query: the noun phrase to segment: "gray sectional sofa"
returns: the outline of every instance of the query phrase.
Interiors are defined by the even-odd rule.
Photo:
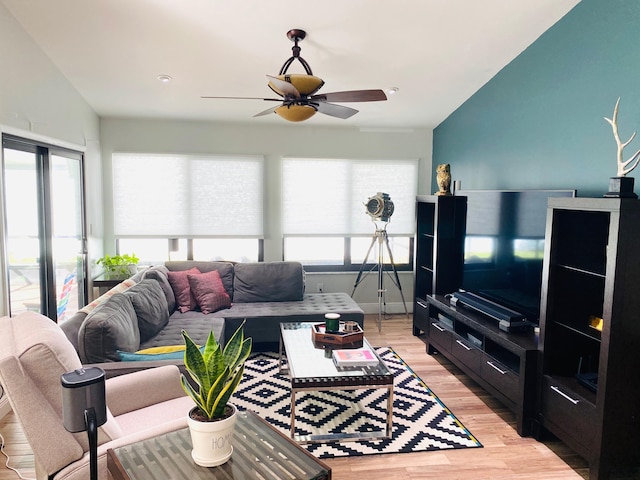
[[[60,325],[77,351],[83,364],[171,358],[171,354],[157,354],[156,350],[171,350],[171,346],[183,346],[181,331],[185,329],[196,343],[204,344],[211,330],[217,339],[223,345],[244,320],[244,334],[253,338],[254,351],[276,351],[279,339],[279,326],[281,322],[296,321],[323,321],[326,313],[340,313],[343,320],[352,320],[363,326],[365,312],[345,293],[305,293],[305,272],[299,262],[266,262],[248,263],[185,261],[175,261],[152,267],[131,277],[98,298]]]

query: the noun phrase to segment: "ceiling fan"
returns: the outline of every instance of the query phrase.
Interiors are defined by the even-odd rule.
[[[266,75],[269,80],[268,85],[280,98],[227,97],[204,96],[200,98],[217,99],[241,99],[260,100],[278,102],[282,104],[257,113],[254,117],[259,117],[274,113],[289,121],[296,122],[307,120],[317,112],[342,119],[346,119],[356,114],[359,110],[329,102],[366,102],[387,100],[384,91],[379,89],[367,90],[358,90],[317,94],[316,92],[325,84],[321,78],[315,76],[307,62],[300,56],[301,48],[298,43],[306,37],[306,31],[299,29],[292,29],[287,32],[287,37],[295,43],[292,48],[293,54],[283,65],[277,77]],[[287,74],[288,67],[296,60],[300,61],[307,74]]]

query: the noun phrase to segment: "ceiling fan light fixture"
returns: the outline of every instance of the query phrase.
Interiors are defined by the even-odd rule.
[[[299,29],[293,29],[287,32],[287,36],[294,44],[291,57],[286,60],[277,76],[267,75],[269,88],[281,98],[229,97],[217,97],[209,96],[201,98],[217,99],[221,98],[232,99],[261,100],[281,103],[279,107],[269,108],[254,115],[254,117],[261,117],[275,113],[285,120],[292,122],[299,122],[304,121],[314,116],[316,112],[336,118],[347,119],[356,114],[359,110],[334,103],[351,102],[370,102],[388,100],[384,90],[379,89],[357,90],[344,91],[321,94],[315,94],[325,83],[322,79],[315,76],[307,62],[300,55],[301,49],[298,43],[306,37],[306,31]],[[305,73],[288,74],[287,70],[294,61],[298,61],[304,69]],[[395,93],[399,89],[392,87],[390,93]]]
[[[324,85],[324,81],[320,78],[313,75],[301,74],[285,74],[275,77],[293,85],[298,91],[302,95],[310,96],[319,90]],[[268,85],[277,95],[285,96],[284,92],[279,89],[270,81]]]
[[[316,109],[309,105],[301,105],[293,104],[291,105],[283,105],[275,109],[275,113],[286,120],[293,122],[299,122],[304,121],[312,117],[316,113]]]

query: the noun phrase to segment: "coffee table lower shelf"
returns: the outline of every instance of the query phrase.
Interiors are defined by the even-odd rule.
[[[290,435],[291,439],[301,444],[316,443],[339,442],[366,441],[372,441],[392,438],[393,416],[393,385],[388,385],[384,386],[379,385],[375,386],[339,387],[333,386],[321,388],[320,387],[306,388],[296,388],[292,386],[291,391],[291,418]],[[305,391],[334,391],[337,389],[372,389],[374,388],[386,388],[388,392],[387,395],[387,411],[385,429],[383,430],[367,432],[347,432],[321,433],[305,435],[295,434],[296,410],[296,397],[297,393]]]

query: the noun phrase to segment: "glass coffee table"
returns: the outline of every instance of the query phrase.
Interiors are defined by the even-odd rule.
[[[263,419],[251,411],[239,412],[235,427],[232,458],[227,462],[217,467],[203,467],[196,465],[191,456],[192,445],[189,430],[184,429],[114,449],[109,449],[107,453],[108,470],[114,480],[157,480],[161,479],[182,480],[253,480],[257,479],[272,480],[331,480],[331,470],[328,466],[270,425]]]
[[[312,323],[293,322],[295,323],[281,323],[279,363],[281,373],[288,372],[291,382],[291,416],[290,437],[300,443],[370,440],[377,440],[392,437],[393,396],[393,374],[364,337],[363,346],[372,350],[378,359],[376,366],[339,368],[335,365],[329,348],[316,348],[312,336]],[[325,432],[301,435],[296,433],[296,396],[301,391],[321,391],[352,390],[357,389],[387,389],[387,408],[384,429],[371,431],[341,432]]]

